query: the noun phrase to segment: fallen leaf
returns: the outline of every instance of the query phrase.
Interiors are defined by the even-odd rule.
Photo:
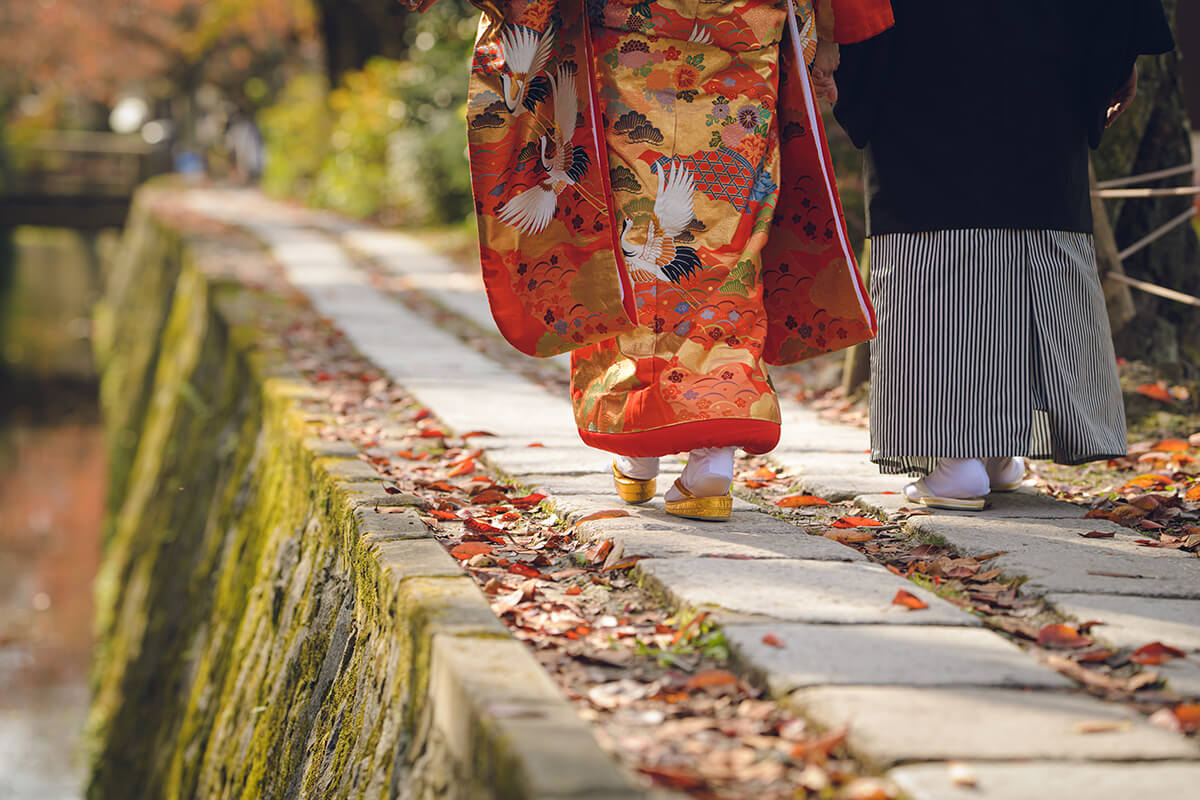
[[[1166,708],[1160,708],[1152,714],[1147,720],[1149,724],[1177,733],[1184,733],[1183,725],[1180,719],[1172,709]]]
[[[395,451],[397,456],[410,460],[424,460],[428,458],[429,454],[426,452],[422,452],[418,453],[411,450],[402,450],[400,451]]]
[[[819,497],[808,495],[792,495],[781,499],[775,504],[779,507],[790,508],[816,506],[825,506],[830,505],[829,501]]]
[[[974,560],[981,563],[1004,555],[1007,555],[1008,551],[998,551],[980,556],[973,556]]]
[[[595,545],[587,551],[586,555],[589,561],[594,564],[602,563],[606,558],[614,546],[612,540],[603,540]]]
[[[1083,663],[1101,663],[1106,661],[1114,654],[1110,650],[1103,648],[1095,648],[1078,654],[1074,657],[1076,661]]]
[[[897,795],[893,787],[883,779],[872,777],[860,777],[855,779],[841,789],[838,795],[842,800],[893,800]]]
[[[1120,732],[1128,730],[1132,727],[1132,722],[1128,720],[1089,720],[1076,723],[1074,727],[1074,732],[1082,734],[1092,734],[1101,733]]]
[[[842,532],[833,531],[823,534],[824,537],[838,542],[847,545],[862,543],[870,541],[874,541],[875,537],[870,533],[863,531],[850,531]]]
[[[771,480],[777,478],[777,473],[772,469],[765,467],[760,467],[753,475],[753,477],[762,480]]]
[[[1053,654],[1046,654],[1043,659],[1044,663],[1064,675],[1090,687],[1106,692],[1127,692],[1127,686],[1122,681],[1085,667],[1068,658]]]
[[[470,474],[475,471],[475,463],[473,459],[467,459],[462,462],[446,473],[448,477],[458,477]]]
[[[505,531],[480,520],[472,518],[465,521],[465,528],[475,533],[486,534],[505,534]]]
[[[1152,446],[1152,451],[1171,452],[1185,452],[1191,447],[1187,441],[1180,439],[1166,439],[1158,442]]]
[[[1184,496],[1189,500],[1200,500],[1200,483],[1197,484],[1188,489]]]
[[[508,570],[511,574],[515,574],[527,578],[538,578],[543,577],[539,570],[522,562],[515,562],[509,565]]]
[[[522,588],[518,588],[510,592],[497,598],[492,604],[493,611],[499,616],[503,616],[514,611],[525,598],[525,593]]]
[[[400,494],[401,490],[393,486],[389,485],[385,485],[384,488],[385,492],[390,495]]]
[[[1140,394],[1146,397],[1166,403],[1174,403],[1175,399],[1163,385],[1154,383],[1156,384],[1144,384],[1137,387],[1136,391]]]
[[[509,502],[508,496],[496,488],[483,488],[483,489],[472,496],[471,500],[472,504],[479,505],[494,505]]]
[[[432,412],[427,408],[420,408],[413,416],[413,420],[418,422],[423,420],[431,416]]]
[[[693,692],[700,690],[735,685],[739,682],[737,677],[729,671],[720,669],[708,669],[697,673],[689,678],[686,684],[686,689]]]
[[[668,766],[639,766],[638,771],[650,778],[653,782],[673,789],[688,790],[696,790],[704,788],[707,784],[706,780],[700,776],[682,769]]]
[[[769,646],[782,649],[786,646],[783,641],[773,633],[768,633],[761,638],[763,643]]]
[[[830,731],[818,737],[802,740],[793,747],[791,754],[793,758],[809,761],[825,761],[832,752],[844,742],[849,732],[849,726],[844,727]]]
[[[1090,570],[1086,573],[1094,576],[1133,579],[1143,579],[1145,576],[1137,574],[1123,573],[1104,571],[1096,571]]]
[[[1080,534],[1078,535],[1084,538],[1095,539],[1106,539],[1115,537],[1115,532],[1111,531],[1102,531],[1096,530]]]
[[[457,514],[453,512],[433,509],[429,513],[438,520],[447,521],[452,521],[460,519]]]
[[[832,527],[839,528],[866,527],[881,527],[884,523],[869,517],[845,516],[832,523]]]
[[[478,554],[490,554],[493,549],[491,544],[484,542],[465,542],[453,548],[450,552],[452,556],[461,561],[466,560]]]
[[[1133,488],[1150,489],[1162,488],[1171,485],[1171,479],[1163,475],[1155,473],[1147,473],[1131,479],[1122,487],[1122,491]]]
[[[445,481],[437,481],[427,484],[425,488],[443,492],[453,492],[457,490],[457,487]]]
[[[1174,707],[1173,714],[1178,721],[1183,732],[1192,733],[1200,730],[1200,704],[1196,703],[1184,703]]]
[[[1173,659],[1186,658],[1186,653],[1178,649],[1165,645],[1160,642],[1153,642],[1138,649],[1130,656],[1130,660],[1140,665],[1159,665]]]
[[[521,508],[529,508],[537,505],[548,497],[543,494],[534,493],[520,497],[513,498],[509,501],[514,507]]]
[[[1091,638],[1084,636],[1073,626],[1063,623],[1045,625],[1040,631],[1037,638],[1037,643],[1041,646],[1046,647],[1076,649],[1090,646],[1094,643]]]
[[[425,429],[420,431],[418,435],[421,438],[445,438],[445,433],[440,429],[434,429]]]
[[[580,595],[582,591],[581,587],[577,586],[572,586],[565,590],[564,594],[570,596],[575,596]]]
[[[533,443],[527,444],[527,448],[545,448],[544,444],[537,442]]]
[[[610,565],[605,566],[602,571],[606,572],[617,571],[631,568],[646,556],[630,556],[622,558]]]
[[[462,434],[460,438],[464,441],[474,437],[494,437],[497,435],[489,431],[475,430]]]
[[[919,610],[928,608],[928,604],[908,591],[901,589],[897,593],[891,604],[904,606],[910,610]]]
[[[597,520],[626,517],[633,516],[630,512],[620,509],[612,509],[594,512],[583,517],[573,526],[576,530],[584,523]]]

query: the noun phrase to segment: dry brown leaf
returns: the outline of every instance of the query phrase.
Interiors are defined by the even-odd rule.
[[[897,593],[892,602],[895,605],[900,605],[911,610],[919,610],[928,608],[928,604],[908,591],[901,589]]]
[[[1175,707],[1173,713],[1183,731],[1189,733],[1200,731],[1200,703],[1184,703]]]
[[[1086,734],[1121,732],[1132,729],[1132,722],[1128,720],[1090,720],[1076,723],[1073,730],[1077,733]]]
[[[1115,537],[1115,532],[1111,531],[1102,531],[1096,530],[1084,533],[1080,533],[1079,536],[1091,539],[1107,539]]]
[[[726,686],[736,686],[738,682],[737,677],[726,670],[718,669],[708,669],[700,672],[690,677],[686,684],[687,691],[695,691]]]
[[[476,555],[483,554],[490,554],[493,549],[491,544],[484,542],[465,542],[453,548],[450,552],[452,556],[461,561],[467,560]]]
[[[1093,644],[1092,639],[1079,633],[1075,627],[1064,623],[1048,624],[1040,630],[1037,639],[1037,643],[1044,647],[1071,649],[1087,647]]]
[[[1148,644],[1138,649],[1130,656],[1130,660],[1137,664],[1148,665],[1160,665],[1170,660],[1187,657],[1185,652],[1156,641]]]
[[[776,504],[779,507],[788,508],[818,506],[826,506],[831,503],[823,498],[807,495],[793,495],[779,500]]]

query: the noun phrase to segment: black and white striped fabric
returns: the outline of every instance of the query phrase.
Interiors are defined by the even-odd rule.
[[[1127,448],[1124,412],[1111,337],[1091,235],[1058,231],[975,229],[880,235],[871,240],[871,294],[879,319],[879,334],[871,349],[871,423],[872,459],[884,473],[928,474],[938,457],[959,458],[1022,456],[1071,464],[1124,455]]]

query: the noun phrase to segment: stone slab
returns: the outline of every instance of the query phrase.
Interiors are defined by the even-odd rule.
[[[525,647],[512,639],[442,636],[434,637],[430,667],[429,698],[434,722],[460,764],[475,765],[480,737],[491,737],[494,750],[511,758],[516,774],[505,771],[506,784],[523,784],[524,794],[533,797],[556,796],[591,797],[597,794],[633,798],[645,796],[634,788],[598,746],[589,726],[563,698],[561,692]]]
[[[1091,594],[1053,594],[1047,596],[1047,600],[1062,612],[1080,621],[1099,620],[1105,624],[1094,629],[1096,635],[1119,647],[1137,647],[1155,641],[1200,654],[1200,600],[1190,600]]]
[[[378,541],[375,545],[376,558],[381,568],[387,572],[395,582],[399,582],[418,577],[455,577],[463,575],[463,569],[458,563],[436,539],[416,539],[409,538]]]
[[[867,453],[870,448],[869,430],[821,419],[818,413],[784,396],[780,399],[782,426],[779,450],[802,452],[838,451],[849,453]]]
[[[851,476],[847,475],[833,476],[815,474],[801,476],[798,481],[799,487],[804,492],[835,502],[851,501],[862,495],[873,495],[888,492],[899,492],[910,479],[904,477],[883,475],[865,476]]]
[[[634,517],[607,519],[583,523],[577,530],[587,539],[606,538],[623,547],[624,556],[641,555],[658,559],[680,557],[707,557],[716,556],[761,559],[809,559],[826,561],[865,562],[865,557],[856,550],[824,537],[812,535],[781,519],[775,518],[754,509],[738,510],[737,505],[730,521],[722,523],[709,523],[682,519],[666,514],[660,498],[648,504],[626,508]],[[556,509],[562,501],[556,500]]]
[[[1006,553],[990,563],[1011,575],[1027,577],[1026,590],[1034,594],[1063,593],[1101,593],[1155,597],[1200,598],[1200,560],[1179,551],[1140,547],[1134,543],[1136,536],[1132,531],[1102,520],[1006,520],[977,515],[973,517],[924,516],[911,519],[907,527],[917,533],[939,536],[964,554],[973,555],[1002,551]],[[1113,539],[1087,539],[1080,535],[1093,530],[1113,531]]]
[[[975,787],[956,786],[951,781],[947,764],[923,764],[900,767],[889,772],[887,776],[899,786],[910,800],[1059,800],[1076,797],[1092,800],[1130,800],[1134,798],[1184,798],[1193,796],[1200,783],[1200,763],[1176,762],[1124,764],[1099,763],[1040,762],[1036,763],[972,763],[968,766],[978,779]]]
[[[1166,690],[1192,700],[1200,699],[1200,657],[1193,655],[1185,659],[1175,659],[1158,666],[1149,667],[1149,669],[1156,671],[1167,681]]]
[[[1148,724],[1142,716],[1125,707],[1082,695],[1042,691],[1032,692],[1004,689],[928,689],[865,687],[826,687],[799,690],[788,702],[818,725],[833,728],[849,725],[848,747],[859,757],[880,768],[911,761],[974,760],[998,761],[1020,759],[1130,761],[1200,758],[1200,743]],[[1077,733],[1076,725],[1091,722],[1116,722],[1128,727],[1105,733]]]
[[[957,627],[886,625],[820,625],[782,623],[774,624],[730,624],[722,630],[740,660],[765,677],[770,691],[778,697],[797,689],[823,685],[858,686],[914,686],[929,687],[962,686],[1069,689],[1075,686],[1070,680],[1040,665],[1015,645],[987,630]],[[782,648],[762,641],[770,633],[783,643]]]
[[[797,451],[781,447],[772,452],[771,459],[781,464],[785,464],[790,472],[801,475],[842,476],[860,478],[870,478],[881,477],[878,468],[871,462],[868,454],[861,450],[847,452],[830,449]]]
[[[978,620],[928,592],[874,564],[797,560],[737,560],[725,558],[675,558],[644,560],[638,565],[643,574],[681,604],[692,607],[715,609],[724,623],[747,617],[770,617],[778,620],[827,624],[875,624],[979,626]],[[925,610],[913,611],[891,603],[898,590],[910,591],[930,605]]]
[[[984,512],[966,512],[937,509],[928,509],[910,500],[901,493],[861,495],[855,498],[855,504],[865,511],[887,515],[902,513],[904,509],[911,511],[922,511],[931,516],[939,517],[1003,519],[1012,520],[1037,519],[1053,520],[1060,519],[1082,519],[1086,511],[1072,504],[1058,501],[1032,490],[1023,489],[1010,493],[993,493],[987,497],[988,505]]]

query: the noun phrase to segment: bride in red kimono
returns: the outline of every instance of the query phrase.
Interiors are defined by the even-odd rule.
[[[892,25],[888,0],[816,0],[744,0],[716,3],[699,0],[478,0],[483,12],[473,63],[467,121],[483,274],[497,327],[514,347],[536,357],[572,351],[571,392],[576,423],[585,444],[613,453],[615,489],[626,502],[645,502],[654,496],[659,456],[688,452],[687,467],[665,496],[667,512],[696,519],[728,519],[735,448],[759,455],[772,450],[779,440],[780,411],[765,365],[792,363],[865,341],[875,334],[875,322],[847,237],[808,64],[819,49],[869,38]]]

